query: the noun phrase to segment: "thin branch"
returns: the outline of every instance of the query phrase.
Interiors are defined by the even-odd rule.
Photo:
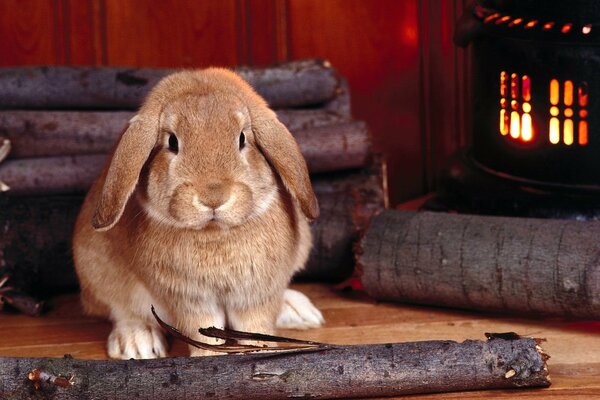
[[[214,327],[198,329],[203,336],[226,340],[224,344],[210,344],[194,340],[188,337],[176,328],[163,321],[157,314],[152,305],[151,311],[160,326],[175,338],[195,347],[205,350],[224,353],[245,353],[265,351],[274,352],[308,350],[326,350],[331,348],[331,345],[316,342],[306,341],[263,334],[255,333],[243,332],[227,329],[221,329]],[[271,346],[259,346],[247,344],[240,344],[237,340],[247,340],[267,342],[280,343],[279,345]]]

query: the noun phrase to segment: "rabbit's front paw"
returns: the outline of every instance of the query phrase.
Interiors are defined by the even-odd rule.
[[[109,336],[107,345],[109,357],[117,359],[149,359],[167,356],[167,344],[163,333],[158,327],[150,326],[140,321],[120,321],[114,324],[113,329]]]
[[[325,322],[321,313],[312,303],[309,298],[299,291],[288,289],[284,292],[282,308],[277,320],[277,327],[284,329],[298,329],[302,330],[312,328],[318,328]]]

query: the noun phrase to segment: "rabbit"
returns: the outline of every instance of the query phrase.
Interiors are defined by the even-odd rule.
[[[191,338],[212,344],[220,341],[199,335],[198,328],[214,326],[270,334],[278,327],[303,329],[320,326],[324,321],[321,313],[304,294],[288,288],[292,275],[304,267],[312,244],[309,222],[318,216],[319,208],[309,177],[306,163],[293,137],[262,98],[236,72],[219,68],[177,72],[162,79],[150,92],[138,112],[129,122],[102,171],[86,196],[74,228],[73,245],[74,262],[80,284],[83,309],[88,314],[108,318],[113,324],[107,345],[108,356],[119,359],[165,357],[168,353],[164,334],[151,314],[151,305],[155,306],[159,316]],[[190,347],[191,355],[209,355],[213,352]]]

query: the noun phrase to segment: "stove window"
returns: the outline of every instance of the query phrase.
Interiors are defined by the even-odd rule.
[[[505,136],[509,136],[513,139],[519,139],[524,142],[530,142],[533,138],[533,128],[531,114],[531,80],[529,76],[525,75],[521,77],[515,73],[510,74],[510,79],[507,71],[502,71],[500,75],[500,109],[499,130],[501,135]]]
[[[582,146],[588,145],[588,128],[587,119],[588,91],[587,83],[583,82],[577,87],[577,102],[575,102],[575,92],[573,80],[565,80],[562,85],[563,89],[562,104],[561,104],[560,91],[561,83],[556,79],[552,79],[549,86],[550,114],[549,133],[548,137],[551,144],[557,144],[561,143],[561,133],[562,133],[562,143],[569,146],[575,144],[575,132],[577,135],[577,143]],[[579,106],[578,116],[577,132],[576,133],[574,120],[575,115],[574,110],[575,106]],[[562,132],[561,131],[560,108],[562,105],[563,109]]]

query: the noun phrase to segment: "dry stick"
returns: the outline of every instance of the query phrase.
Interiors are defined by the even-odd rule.
[[[0,196],[0,263],[10,268],[11,286],[39,295],[76,288],[77,283],[72,264],[70,251],[72,230],[84,195],[66,196],[62,195],[46,196]],[[376,174],[361,173],[357,174],[337,174],[333,177],[320,176],[315,181],[315,189],[321,208],[321,217],[311,225],[315,243],[305,270],[299,273],[299,278],[336,281],[348,276],[353,269],[352,245],[366,225],[368,218],[383,207],[384,197],[381,187],[381,176]]]
[[[0,180],[6,183],[10,188],[11,195],[26,194],[69,193],[82,192],[88,189],[95,178],[99,173],[106,159],[106,155],[76,155],[70,156],[8,160],[0,165]],[[370,154],[370,141],[366,125],[361,122],[351,122],[333,125],[329,125],[295,132],[295,137],[306,160],[311,173],[357,168],[367,165]]]
[[[529,338],[507,338],[493,336],[487,341],[468,340],[462,343],[450,341],[437,341],[351,346],[334,346],[318,351],[311,350],[303,351],[188,358],[173,358],[150,360],[106,361],[63,359],[0,358],[0,397],[8,399],[29,398],[37,386],[39,395],[52,395],[67,400],[86,398],[92,395],[96,399],[129,399],[133,396],[149,399],[202,399],[212,397],[220,399],[284,399],[292,397],[332,399],[337,398],[394,396],[409,394],[504,388],[545,387],[550,385],[546,363],[547,356],[543,353],[536,340]],[[43,382],[26,379],[34,370],[39,377],[42,371],[49,380]]]
[[[0,108],[27,109],[137,109],[151,88],[163,77],[178,70],[169,69],[102,67],[76,67],[51,66],[47,67],[13,67],[0,69]],[[336,72],[327,61],[311,60],[289,62],[268,68],[242,68],[236,69],[267,101],[274,108],[305,106],[325,103],[335,97],[339,86],[339,78]]]
[[[135,113],[128,111],[107,111],[101,112],[79,111],[39,111],[23,110],[11,111],[0,111],[0,135],[12,141],[11,158],[27,158],[72,155],[78,155],[108,153],[112,148],[129,121]],[[293,132],[345,122],[349,121],[349,117],[324,109],[311,109],[309,110],[281,110],[277,112],[279,119]]]
[[[358,261],[362,271],[362,282],[367,292],[376,299],[482,310],[512,311],[537,315],[548,314],[585,318],[600,318],[600,221],[581,221],[475,216],[442,213],[397,211],[387,210],[374,219],[361,242]]]

